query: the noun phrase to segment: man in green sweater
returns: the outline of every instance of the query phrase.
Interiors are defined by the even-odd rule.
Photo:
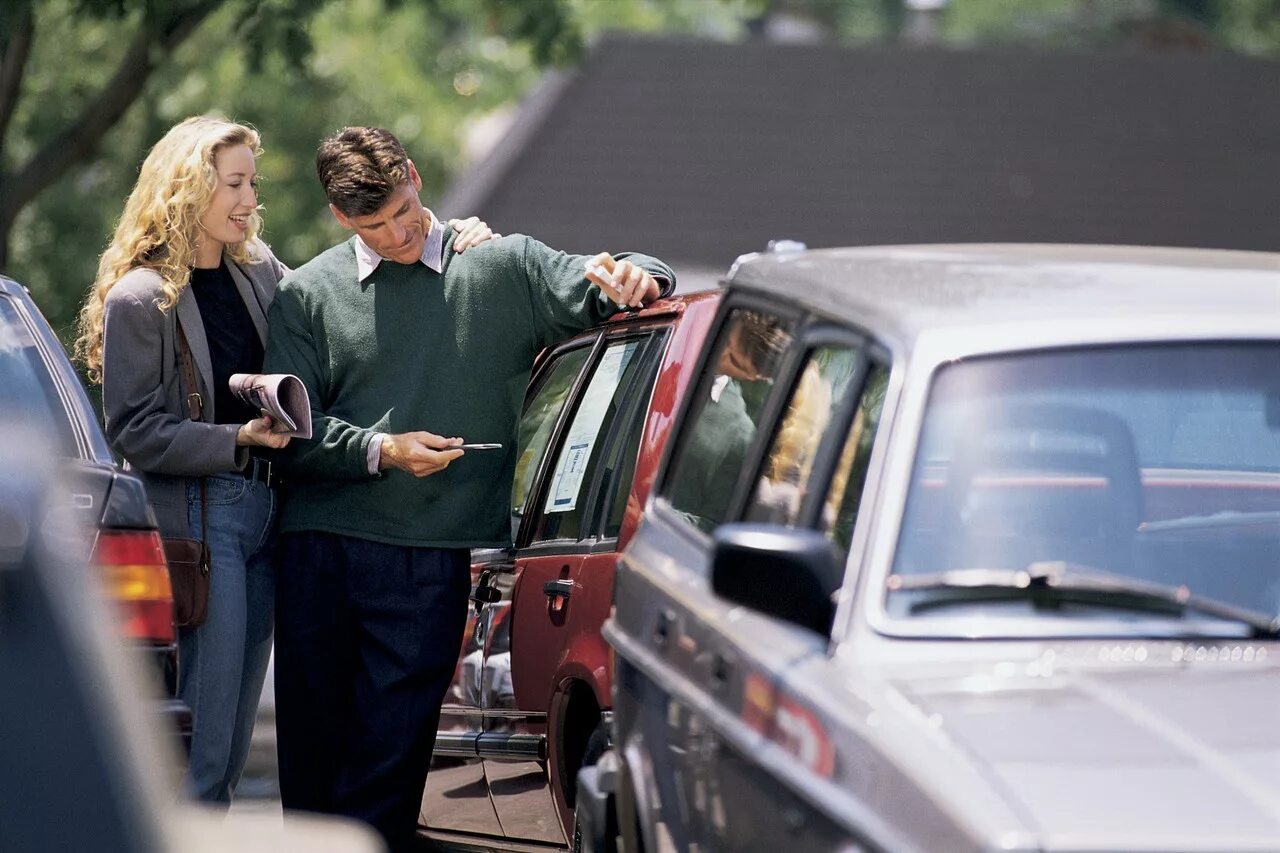
[[[281,797],[285,808],[344,814],[370,822],[395,850],[412,846],[443,697],[452,679],[463,632],[470,585],[469,548],[510,545],[509,517],[519,412],[535,356],[544,347],[603,320],[623,306],[639,306],[671,291],[676,277],[662,261],[639,255],[572,256],[518,234],[495,239],[460,254],[448,250],[454,237],[419,200],[421,180],[399,142],[385,129],[347,128],[320,144],[316,166],[334,216],[355,234],[282,280],[271,308],[265,371],[299,375],[311,395],[314,439],[293,441],[281,461],[289,481],[283,511],[276,622],[276,695]],[[502,444],[499,450],[462,450],[462,442]]]

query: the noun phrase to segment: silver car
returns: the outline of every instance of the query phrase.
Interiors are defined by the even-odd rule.
[[[641,527],[620,563],[606,636],[617,653],[612,752],[580,781],[579,846],[600,849],[620,839],[625,850],[958,851],[1279,851],[1280,838],[1280,255],[1148,248],[991,245],[846,249],[750,256],[736,264]]]

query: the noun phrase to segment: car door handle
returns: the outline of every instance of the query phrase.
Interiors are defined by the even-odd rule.
[[[729,658],[723,653],[715,652],[710,655],[708,670],[708,676],[713,692],[719,693],[729,685],[733,670],[733,666]]]
[[[476,612],[479,612],[485,604],[495,603],[501,599],[501,592],[496,588],[483,584],[479,584],[470,596],[470,600],[474,603]]]
[[[672,631],[676,621],[676,614],[671,609],[663,609],[658,615],[652,638],[653,645],[660,649],[666,647],[670,639]]]
[[[549,597],[553,598],[557,596],[569,597],[574,589],[574,582],[570,579],[558,579],[545,582],[543,588],[544,593]]]

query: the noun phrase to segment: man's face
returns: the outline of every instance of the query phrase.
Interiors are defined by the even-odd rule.
[[[757,366],[748,354],[749,350],[743,339],[747,333],[740,327],[736,327],[731,330],[728,339],[719,359],[717,373],[736,379],[746,381],[755,381],[763,377]]]
[[[421,187],[421,181],[414,167],[410,164],[410,182],[400,185],[376,213],[348,217],[331,205],[332,213],[344,227],[354,230],[369,247],[384,259],[404,264],[411,264],[420,260],[431,219],[422,206],[418,193]]]

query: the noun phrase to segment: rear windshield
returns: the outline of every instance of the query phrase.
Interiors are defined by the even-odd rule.
[[[1061,562],[1169,586],[1274,615],[1280,606],[1280,347],[1272,344],[1239,343],[1119,347],[1021,354],[955,363],[938,372],[931,391],[893,571],[902,577],[968,569],[1022,570],[1034,564]],[[935,610],[919,605],[929,594],[920,586],[888,595],[894,615],[958,615],[953,606]],[[1028,607],[982,602],[983,616],[1028,616]],[[1033,615],[1071,616],[1070,607],[1050,614],[1032,607]],[[1082,608],[1080,618],[1116,615]]]
[[[74,434],[54,380],[36,344],[35,338],[10,298],[0,295],[0,424],[33,430],[63,455],[72,456],[76,453]]]

